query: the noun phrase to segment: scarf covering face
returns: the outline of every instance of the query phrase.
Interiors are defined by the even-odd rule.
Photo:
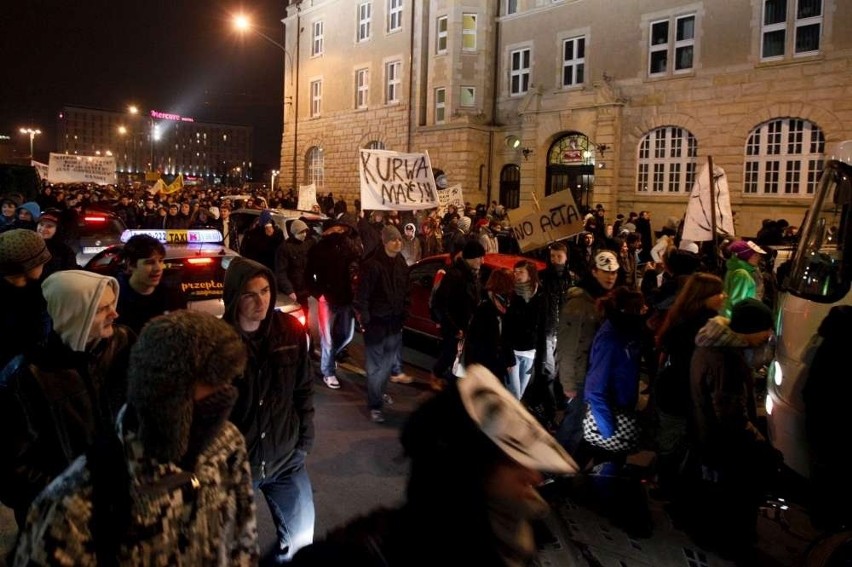
[[[522,298],[525,302],[529,302],[530,299],[534,294],[536,290],[532,286],[532,282],[527,282],[523,283],[515,283],[515,290],[516,294]]]

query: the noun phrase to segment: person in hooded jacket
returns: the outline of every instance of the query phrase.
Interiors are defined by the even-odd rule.
[[[54,272],[71,269],[79,269],[76,259],[76,255],[69,245],[65,242],[62,232],[62,214],[58,209],[46,209],[39,218],[36,231],[44,240],[52,258],[45,264],[41,279],[45,279]]]
[[[26,229],[35,231],[41,212],[39,205],[33,201],[22,203],[22,205],[16,209],[16,217],[14,223],[14,228]]]
[[[275,271],[277,290],[295,300],[303,307],[307,321],[308,315],[310,291],[306,277],[308,254],[314,243],[313,239],[307,238],[310,230],[307,224],[299,219],[295,219],[289,226],[290,236],[277,248],[275,256]]]
[[[14,228],[14,225],[17,218],[17,210],[21,203],[20,198],[16,195],[4,195],[0,201],[1,210],[0,217],[0,232]]]
[[[236,332],[225,323],[209,314],[185,310],[154,318],[143,331],[130,353],[127,404],[120,410],[114,434],[102,437],[41,493],[30,510],[13,565],[139,566],[158,565],[188,565],[249,566],[258,564],[258,549],[255,511],[245,442],[238,429],[226,420],[238,393],[232,382],[245,365],[245,349]]]
[[[276,252],[285,239],[282,229],[277,226],[270,210],[264,210],[260,213],[257,223],[244,233],[240,245],[240,255],[261,263],[274,273]]]
[[[237,330],[249,354],[243,378],[237,384],[239,395],[230,417],[246,438],[254,489],[261,492],[266,499],[278,534],[278,546],[271,560],[275,565],[288,561],[296,551],[313,540],[315,513],[311,483],[306,469],[305,460],[312,447],[315,435],[313,389],[309,368],[306,330],[295,317],[275,310],[277,289],[274,274],[260,263],[242,257],[233,259],[226,272],[223,293],[226,311],[222,318]]]
[[[129,352],[135,336],[128,328],[113,323],[117,316],[116,308],[119,286],[114,278],[80,270],[68,270],[54,273],[43,282],[42,289],[54,326],[45,345],[29,354],[17,356],[7,364],[0,378],[0,427],[4,433],[0,440],[0,500],[14,510],[18,525],[22,526],[29,505],[42,490],[93,443],[99,433],[113,430],[116,416],[126,397],[126,376]]]

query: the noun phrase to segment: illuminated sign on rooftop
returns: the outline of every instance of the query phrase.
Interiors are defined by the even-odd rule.
[[[194,122],[194,119],[190,117],[183,117],[179,114],[165,113],[153,110],[149,112],[151,117],[157,119],[178,121],[189,122]]]

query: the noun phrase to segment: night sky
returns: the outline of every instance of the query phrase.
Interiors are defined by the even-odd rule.
[[[189,116],[197,120],[254,126],[255,142],[254,163],[277,167],[281,134],[282,52],[255,33],[241,36],[231,28],[231,15],[242,10],[270,37],[281,40],[285,10],[283,0],[256,0],[251,4],[208,2],[197,0],[11,0],[3,3],[0,23],[0,134],[12,135],[20,151],[28,152],[28,138],[18,132],[20,127],[37,127],[45,133],[35,139],[35,156],[45,162],[48,152],[55,149],[56,116],[64,104],[120,111],[135,103],[143,113],[152,109]]]

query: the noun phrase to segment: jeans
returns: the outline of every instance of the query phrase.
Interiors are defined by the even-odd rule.
[[[367,382],[367,405],[370,410],[380,410],[382,407],[385,390],[400,349],[402,340],[402,330],[394,330],[396,326],[383,323],[369,323],[366,328],[364,333],[366,378]]]
[[[582,425],[585,412],[585,405],[581,387],[578,391],[577,396],[571,400],[565,411],[564,416],[555,436],[557,440],[571,455],[575,455],[583,440],[583,429]]]
[[[393,362],[391,369],[391,375],[395,376],[399,375],[403,373],[402,352],[402,340],[400,340],[399,345],[396,356]]]
[[[507,388],[519,401],[531,379],[535,358],[529,356],[521,355],[515,350],[515,365],[509,370]]]
[[[351,305],[337,306],[327,302],[325,296],[321,296],[318,301],[317,310],[318,325],[320,334],[321,353],[320,366],[322,376],[335,376],[335,358],[350,342],[354,335],[354,311]]]
[[[275,565],[281,565],[290,560],[300,548],[312,543],[314,534],[315,510],[311,483],[306,469],[304,452],[296,450],[279,472],[262,479],[253,481],[253,490],[262,492],[269,507],[277,532],[279,544],[274,559]]]

